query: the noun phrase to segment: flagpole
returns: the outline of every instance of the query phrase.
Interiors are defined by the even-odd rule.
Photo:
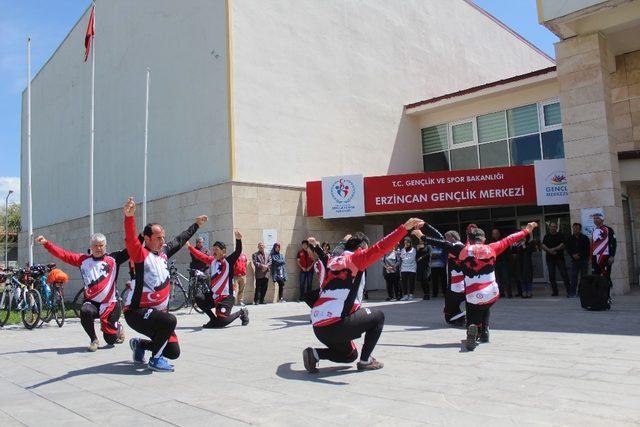
[[[90,147],[89,170],[89,220],[90,236],[94,235],[94,149],[95,127],[94,119],[95,113],[94,109],[95,105],[95,36],[95,8],[96,4],[93,0],[93,33],[91,39],[91,53],[92,59],[91,82],[91,101],[90,124]]]
[[[28,237],[29,247],[29,265],[33,265],[33,232],[32,209],[32,193],[31,170],[31,52],[31,40],[28,36],[27,43],[27,83],[28,81],[27,88],[27,175],[28,179],[27,186],[28,210]]]
[[[148,156],[148,128],[149,106],[149,99],[150,77],[150,68],[147,66],[146,81],[145,113],[144,147],[144,157],[143,198],[143,223],[142,221],[143,226],[147,224],[147,178]]]

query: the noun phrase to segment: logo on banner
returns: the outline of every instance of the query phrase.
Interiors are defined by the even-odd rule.
[[[354,195],[355,185],[351,180],[347,179],[339,179],[332,184],[331,189],[331,194],[334,200],[338,203],[349,203],[353,199]]]
[[[566,175],[564,171],[556,171],[546,176],[545,197],[568,197],[568,190],[567,186],[568,182]]]
[[[362,175],[350,175],[344,176],[324,177],[322,180],[323,198],[323,214],[323,218],[353,217],[364,216],[364,187]]]
[[[548,160],[538,160],[534,161],[537,201],[538,206],[556,205],[569,203],[568,181],[564,159],[550,159]]]

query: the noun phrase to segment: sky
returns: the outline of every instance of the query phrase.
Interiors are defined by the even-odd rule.
[[[89,5],[91,0],[0,0],[0,198],[4,199],[8,190],[12,189],[17,194],[11,196],[13,201],[19,201],[21,103],[21,93],[26,87],[26,39],[29,34],[32,39],[32,77],[44,65]],[[550,56],[555,57],[553,43],[558,40],[552,33],[538,23],[536,0],[473,0],[478,5],[499,19]],[[78,46],[79,55],[83,52],[82,46]]]

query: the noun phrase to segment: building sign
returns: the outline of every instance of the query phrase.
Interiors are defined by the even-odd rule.
[[[535,174],[533,166],[515,166],[510,167],[395,175],[364,178],[364,213],[374,213],[436,209],[456,209],[466,207],[525,205],[536,204]],[[322,186],[317,182],[307,182],[307,215],[327,218],[325,202],[328,196],[323,178]]]
[[[537,198],[537,206],[543,206],[565,204],[569,204],[568,183],[564,159],[554,159],[550,160],[539,160],[534,162]]]
[[[322,177],[322,217],[327,218],[357,217],[365,215],[364,200],[364,188],[362,175],[349,175],[345,176]]]
[[[594,215],[599,214],[604,220],[604,210],[601,206],[596,208],[585,208],[581,209],[581,213],[582,233],[591,239],[593,231],[596,227],[593,220]]]

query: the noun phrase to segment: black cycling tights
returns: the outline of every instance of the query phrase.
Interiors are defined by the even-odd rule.
[[[130,327],[140,333],[150,338],[152,340],[141,340],[141,344],[142,348],[151,352],[154,357],[164,356],[170,359],[177,359],[180,354],[180,348],[174,331],[177,323],[175,315],[170,314],[156,309],[148,308],[140,308],[136,309],[130,309],[125,312],[125,319]]]
[[[352,340],[360,337],[363,333],[365,334],[364,343],[362,347],[361,358],[362,361],[367,361],[374,349],[383,329],[385,317],[383,312],[369,308],[361,308],[337,323],[328,326],[314,327],[314,333],[319,340],[329,348],[315,348],[320,359],[327,359],[334,362],[341,363],[350,363],[356,360],[358,355],[355,345]]]

